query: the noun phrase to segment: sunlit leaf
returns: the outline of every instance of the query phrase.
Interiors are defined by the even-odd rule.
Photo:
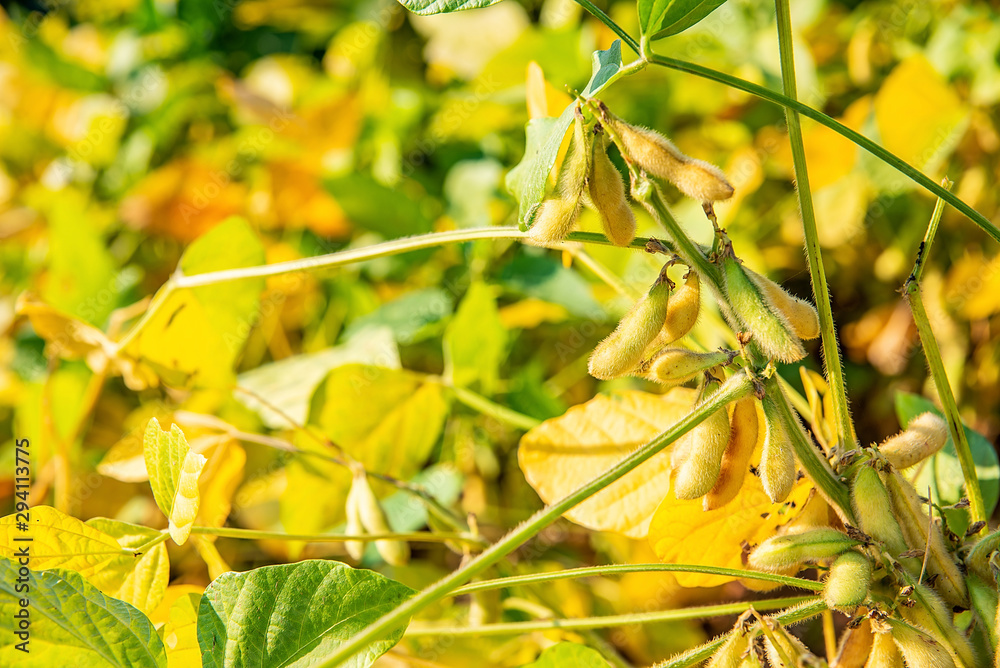
[[[131,605],[107,596],[76,572],[64,570],[31,572],[26,576],[18,576],[18,563],[0,557],[0,664],[44,668],[166,668],[167,661],[163,645],[153,626],[145,615]],[[31,594],[30,654],[16,650],[16,643],[22,641],[14,634],[18,630],[15,616],[24,594],[15,590],[18,577],[24,577]]]
[[[693,390],[678,387],[665,396],[632,391],[610,396],[600,395],[583,404],[572,407],[563,416],[547,421],[522,436],[518,454],[520,466],[527,480],[546,503],[558,500],[607,470],[637,448],[673,425],[690,412],[695,398]],[[625,476],[566,513],[573,521],[593,529],[620,532],[632,537],[644,537],[654,512],[670,488],[670,445],[667,448]]]
[[[525,668],[606,668],[610,665],[603,658],[599,652],[584,645],[568,642],[561,642],[548,648],[532,664],[526,664]]]
[[[157,506],[168,517],[170,537],[178,544],[183,544],[187,539],[198,512],[199,499],[198,478],[207,460],[203,455],[191,451],[184,434],[176,424],[172,424],[169,432],[162,431],[156,418],[151,418],[144,435],[144,453],[150,483]]]
[[[698,23],[720,6],[727,0],[639,0],[637,4],[640,28],[643,34],[655,39],[676,34],[685,30]]]
[[[444,335],[444,346],[446,370],[445,374],[454,385],[463,387],[478,384],[478,388],[485,394],[491,395],[495,390],[499,375],[499,367],[505,352],[507,335],[499,316],[493,289],[483,283],[473,283],[466,293]]]
[[[412,12],[419,15],[428,15],[446,13],[470,9],[482,8],[496,4],[503,0],[399,0],[402,5]]]
[[[169,557],[166,544],[162,542],[151,547],[146,547],[154,540],[160,536],[160,531],[146,527],[104,518],[92,518],[86,522],[86,526],[100,531],[114,538],[122,547],[131,549],[130,559],[124,580],[112,594],[116,598],[131,604],[148,615],[152,613],[162,600],[168,584],[170,573]]]
[[[163,641],[166,651],[168,668],[184,668],[201,665],[201,652],[197,632],[198,613],[201,595],[197,593],[187,593],[176,599],[172,604],[169,611],[169,618],[164,626],[162,634]]]
[[[205,667],[257,666],[261,668],[314,666],[352,636],[403,602],[414,593],[410,588],[371,571],[351,569],[342,563],[312,560],[293,564],[262,567],[246,573],[228,573],[213,581],[201,599],[198,623],[198,635]],[[405,628],[400,628],[362,649],[343,665],[358,668],[369,665],[399,641]]]
[[[367,338],[373,328],[389,328],[393,333],[397,342],[402,345],[412,344],[426,338],[432,334],[435,326],[452,312],[454,305],[454,297],[446,290],[439,288],[427,288],[408,293],[351,322],[342,335],[346,341],[360,336]]]

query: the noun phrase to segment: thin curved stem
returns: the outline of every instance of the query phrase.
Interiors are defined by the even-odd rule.
[[[805,241],[806,254],[819,318],[823,356],[826,364],[827,376],[833,398],[834,417],[837,424],[840,444],[846,449],[855,449],[856,437],[849,410],[846,386],[833,315],[830,295],[825,271],[811,192],[802,133],[798,112],[787,106],[785,112],[793,161],[793,165]],[[776,0],[777,19],[781,67],[784,91],[791,100],[797,100],[789,0]]]
[[[470,534],[455,532],[415,532],[349,535],[345,534],[294,534],[227,527],[212,527],[194,526],[191,530],[191,534],[255,540],[280,540],[324,543],[354,541],[396,540],[411,542],[430,542],[435,543],[452,541],[480,545],[487,544],[483,538]]]
[[[608,470],[557,502],[545,507],[478,556],[410,599],[344,642],[322,665],[336,666],[363,649],[367,644],[406,624],[412,616],[441,599],[512,552],[547,526],[553,523],[566,512],[633,470],[661,451],[725,405],[749,394],[754,387],[745,371],[733,376],[710,398],[669,429],[636,450]]]
[[[636,54],[641,54],[640,44],[609,16],[589,0],[575,0],[578,4],[589,12],[621,38],[623,42],[629,46]]]
[[[410,637],[421,636],[474,636],[478,637],[512,635],[555,629],[568,630],[581,630],[672,621],[691,620],[740,614],[752,607],[757,610],[773,610],[815,601],[813,597],[788,597],[790,598],[769,599],[705,606],[690,607],[650,612],[572,619],[549,619],[524,622],[501,623],[476,626],[442,626],[424,625],[406,630],[405,635]]]
[[[523,431],[527,431],[541,424],[541,420],[528,416],[496,403],[483,396],[462,387],[454,386],[449,386],[455,397],[462,404],[484,415]]]
[[[824,587],[822,583],[795,577],[769,573],[720,567],[677,564],[651,563],[653,564],[620,564],[569,569],[552,572],[531,574],[480,581],[453,590],[450,595],[457,596],[474,592],[549,582],[559,580],[642,572],[679,572],[729,576],[767,582],[771,582],[813,591],[822,591]]]

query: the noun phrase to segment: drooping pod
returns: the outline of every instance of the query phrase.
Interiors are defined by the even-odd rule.
[[[806,340],[817,338],[820,334],[820,325],[817,311],[811,303],[790,294],[777,283],[755,272],[744,267],[745,273],[756,286],[767,300],[771,308],[781,313],[785,318],[795,335]]]
[[[791,491],[796,479],[795,457],[791,446],[791,435],[773,396],[767,395],[762,402],[765,425],[765,433],[759,470],[762,485],[769,498],[776,503],[784,500]]]
[[[714,486],[705,496],[703,502],[703,510],[710,511],[723,506],[734,498],[742,487],[752,454],[759,440],[764,440],[761,429],[762,421],[758,419],[758,401],[749,395],[733,403],[732,408],[730,437],[721,461],[719,476]]]
[[[604,380],[616,378],[632,372],[641,361],[644,350],[656,336],[662,327],[665,318],[669,300],[670,283],[663,272],[650,289],[621,320],[615,330],[596,347],[589,358],[588,371],[593,377]]]
[[[781,571],[795,566],[822,559],[836,557],[860,543],[834,528],[817,528],[804,531],[771,537],[765,540],[750,553],[747,563],[754,569],[769,571]]]
[[[659,342],[663,345],[671,344],[688,334],[697,321],[700,310],[700,280],[698,274],[693,270],[689,270],[685,277],[685,283],[672,296],[663,328],[658,338]]]
[[[877,629],[873,627],[872,647],[867,661],[864,668],[904,668],[903,658],[898,649],[889,628],[885,625],[879,624]]]
[[[725,289],[734,313],[740,322],[740,326],[753,336],[753,340],[768,357],[784,362],[793,362],[802,359],[806,354],[799,338],[792,330],[785,316],[781,312],[771,308],[768,301],[747,274],[739,261],[734,257],[727,257],[722,262]]]
[[[901,528],[893,514],[893,508],[887,491],[877,471],[871,465],[863,465],[858,468],[851,485],[851,503],[859,528],[866,534],[882,543],[887,551],[896,558],[908,549],[906,541]],[[920,560],[913,558],[905,558],[901,561],[913,575],[919,574],[921,564]]]
[[[355,500],[362,525],[368,534],[386,534],[392,532],[384,511],[373,492],[368,482],[366,474],[362,471],[355,474],[352,484],[351,492],[356,494]],[[375,541],[375,548],[386,562],[394,566],[402,566],[408,563],[410,555],[409,545],[404,541],[384,539]]]
[[[966,557],[965,562],[969,570],[976,574],[986,582],[991,584],[995,583],[995,576],[990,565],[990,558],[992,554],[1000,549],[1000,531],[995,531],[976,542]]]
[[[866,664],[869,659],[873,643],[873,634],[870,620],[864,619],[857,625],[848,627],[841,636],[836,655],[829,668],[865,668]],[[889,644],[895,649],[890,637]]]
[[[964,579],[946,547],[940,527],[929,522],[929,517],[923,510],[923,504],[911,483],[903,478],[899,472],[895,470],[886,475],[885,481],[895,515],[909,547],[915,549],[927,549],[926,559],[928,572],[938,576],[934,586],[951,605],[966,605],[967,594]]]
[[[628,246],[636,236],[636,222],[634,214],[628,202],[622,177],[608,156],[606,139],[602,138],[595,142],[592,170],[589,180],[589,193],[591,201],[600,216],[605,234],[617,246]]]
[[[947,441],[949,433],[947,423],[939,416],[931,412],[926,412],[913,418],[905,430],[887,440],[879,446],[879,452],[896,468],[903,469],[908,468],[931,456],[943,448]]]
[[[579,115],[575,118],[574,131],[566,157],[558,176],[555,196],[542,202],[534,215],[534,220],[528,231],[528,240],[542,244],[554,243],[562,240],[576,225],[582,203],[582,197],[587,185],[591,167],[591,152],[589,136],[584,127],[582,120]]]
[[[725,408],[721,408],[700,423],[683,437],[688,440],[687,455],[679,469],[674,484],[676,499],[692,499],[700,497],[710,491],[718,479],[723,456],[730,437],[730,423],[728,414]]]
[[[540,244],[554,243],[563,239],[575,226],[578,218],[580,203],[557,197],[542,202],[536,212],[534,222],[528,230],[529,239]]]
[[[962,668],[974,668],[977,664],[974,651],[968,639],[955,628],[952,614],[938,594],[924,584],[913,583],[913,590],[910,595],[913,605],[901,607],[901,614],[906,621],[923,630],[940,642],[952,658],[956,665]]]
[[[939,643],[926,633],[898,620],[891,619],[886,622],[890,628],[891,636],[905,662],[909,668],[955,668],[955,664],[945,649]]]
[[[851,613],[864,602],[868,595],[869,583],[872,573],[872,565],[868,558],[859,552],[850,550],[840,555],[831,565],[824,588],[824,600],[829,608]]]
[[[632,125],[608,113],[604,119],[625,145],[621,147],[628,157],[650,175],[670,181],[684,194],[700,202],[713,202],[727,199],[732,196],[734,189],[720,169],[704,161],[691,158],[684,154],[662,135],[652,130]]]
[[[748,647],[748,641],[739,628],[735,628],[727,634],[727,637],[723,645],[718,648],[706,666],[706,668],[739,668],[742,662],[742,658]]]
[[[682,348],[667,348],[658,352],[647,364],[643,364],[647,369],[644,375],[649,380],[666,385],[673,385],[682,383],[695,377],[699,374],[732,360],[733,354],[727,351],[698,352]]]

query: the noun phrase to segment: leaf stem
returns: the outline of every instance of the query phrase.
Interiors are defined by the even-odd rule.
[[[483,396],[462,387],[450,386],[451,391],[459,402],[484,415],[523,431],[527,431],[541,424],[540,420],[518,412],[494,402]]]
[[[607,471],[555,503],[548,505],[478,556],[427,588],[346,641],[325,660],[324,666],[335,666],[359,652],[368,643],[406,624],[410,617],[448,595],[455,588],[464,584],[509,554],[575,506],[622,477],[661,451],[716,411],[729,403],[749,394],[754,386],[744,371],[732,377],[713,395],[672,427],[636,450]]]
[[[972,522],[987,521],[986,510],[974,460],[957,404],[923,300],[920,279],[943,212],[943,199],[939,199],[936,205],[923,240],[920,245],[913,270],[904,285],[903,294],[910,307],[929,369],[937,391],[961,467],[968,495]],[[950,182],[945,181],[945,187],[950,187]],[[988,528],[984,524],[980,532]]]
[[[832,311],[831,300],[824,267],[810,186],[804,145],[799,117],[796,110],[786,106],[785,113],[791,147],[796,185],[804,233],[806,254],[819,318],[823,355],[826,364],[827,376],[833,398],[834,417],[838,426],[839,440],[846,450],[855,449],[857,442],[848,404],[846,386]],[[788,0],[775,0],[783,87],[786,96],[792,100],[797,100],[792,33]]]
[[[619,564],[568,569],[551,572],[530,574],[500,578],[472,583],[456,589],[449,594],[453,597],[479,591],[491,590],[568,579],[642,572],[681,572],[728,576],[782,584],[788,586],[815,591],[823,591],[824,584],[815,581],[778,574],[730,568],[681,564],[648,563],[650,564]]]
[[[411,542],[428,542],[435,543],[452,541],[486,546],[486,541],[481,537],[466,533],[454,532],[414,532],[352,535],[342,534],[296,534],[227,527],[214,527],[194,526],[191,530],[191,534],[208,535],[230,538],[257,540],[279,540],[321,543],[355,541],[395,540]]]
[[[740,614],[751,607],[758,610],[772,610],[814,601],[814,597],[789,597],[704,606],[691,607],[649,612],[570,619],[549,619],[524,622],[501,623],[476,626],[443,626],[423,625],[409,629],[404,634],[409,637],[424,636],[474,636],[479,637],[513,635],[554,629],[569,630],[581,630],[672,621],[691,620]]]

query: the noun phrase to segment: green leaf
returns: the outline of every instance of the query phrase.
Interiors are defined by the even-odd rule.
[[[637,6],[639,18],[639,23],[642,34],[654,39],[665,37],[679,33],[695,25],[727,1],[725,0],[639,0]]]
[[[368,330],[373,327],[387,327],[393,331],[397,342],[406,345],[428,338],[434,325],[452,313],[454,306],[454,299],[448,291],[440,288],[428,288],[411,292],[393,301],[386,303],[374,311],[351,322],[343,334],[343,339],[348,340],[357,336],[360,332],[365,331],[363,337],[369,336]]]
[[[294,564],[267,566],[244,573],[225,573],[210,584],[200,602],[198,636],[205,667],[243,668],[301,667],[317,665],[346,640],[403,602],[414,593],[410,588],[371,571],[352,569],[338,562],[311,560]],[[368,666],[399,641],[405,628],[399,628],[385,638],[370,644],[343,665],[358,668]]]
[[[504,357],[507,335],[500,318],[493,289],[484,283],[478,282],[471,285],[445,332],[443,341],[445,362],[445,374],[454,386],[467,387],[477,383],[482,394],[493,395],[499,376],[499,367]]]
[[[536,661],[530,664],[526,664],[524,668],[608,668],[609,664],[603,658],[600,653],[593,649],[579,644],[568,642],[561,642],[548,648],[540,655]]]
[[[344,344],[313,353],[297,355],[264,365],[240,375],[237,382],[238,386],[250,390],[257,396],[265,397],[267,405],[253,396],[240,392],[234,393],[237,399],[260,416],[265,425],[273,429],[286,429],[292,426],[283,415],[290,417],[298,424],[303,424],[307,421],[309,404],[313,392],[330,370],[348,363],[363,363],[389,368],[400,368],[399,354],[391,331],[385,327],[373,326],[362,336],[353,338]]]
[[[526,145],[525,154],[520,163],[507,174],[506,187],[519,200],[519,218],[521,222],[526,222],[538,204],[544,199],[550,174],[558,156],[560,148],[574,117],[575,102],[567,106],[557,119],[547,118],[531,119],[526,126]],[[621,70],[621,47],[619,39],[607,50],[594,52],[593,57],[593,75],[581,95],[587,97],[594,95]]]
[[[564,307],[572,314],[580,317],[604,319],[604,311],[594,298],[588,283],[575,272],[567,268],[547,254],[536,254],[530,251],[523,251],[501,270],[500,280],[504,287],[520,295],[541,299]]]
[[[471,9],[484,8],[498,3],[503,0],[399,0],[400,4],[413,13],[420,15],[429,15],[447,13]]]
[[[157,505],[168,519],[171,538],[180,546],[186,541],[198,511],[199,500],[198,477],[207,460],[203,455],[191,451],[183,433],[175,423],[168,432],[162,430],[156,417],[150,419],[144,434],[143,449],[150,484]]]
[[[0,557],[0,664],[42,668],[104,668],[111,666],[126,668],[165,668],[167,662],[163,644],[149,619],[133,606],[107,596],[76,572],[61,570],[19,573],[17,563]],[[30,601],[30,653],[26,654],[16,649],[16,643],[23,641],[14,634],[19,631],[14,615],[21,609],[18,601],[27,595]],[[14,590],[19,580],[28,586],[27,593]]]
[[[926,494],[929,485],[943,506],[957,503],[965,494],[964,478],[951,435],[945,445],[938,453],[906,472],[919,493]],[[1000,463],[991,443],[979,433],[963,425],[968,440],[984,500],[987,516],[991,515],[1000,498]],[[895,399],[896,411],[900,424],[906,426],[915,416],[930,411],[944,418],[943,413],[927,398],[907,392],[897,392]],[[951,529],[961,535],[969,524],[969,511],[962,509],[944,511]]]
[[[431,231],[433,219],[427,210],[429,198],[419,199],[409,196],[402,187],[389,188],[362,174],[352,174],[325,181],[325,188],[334,197],[349,219],[355,224],[380,234],[387,239],[423,233]]]

